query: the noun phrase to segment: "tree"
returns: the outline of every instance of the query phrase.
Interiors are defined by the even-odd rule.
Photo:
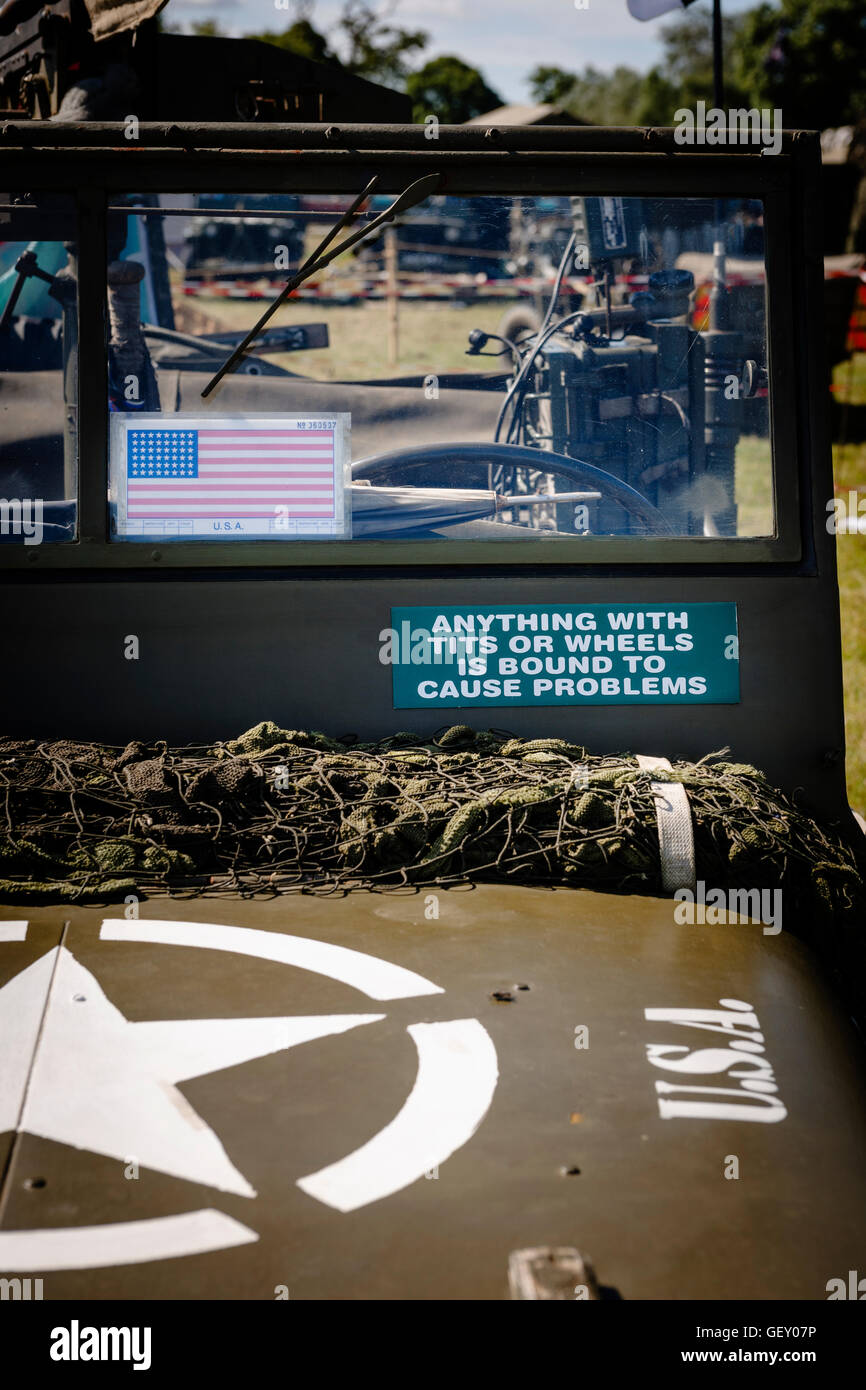
[[[216,20],[208,19],[193,21],[190,26],[192,35],[202,37],[225,37],[224,33]]]
[[[342,67],[340,60],[331,49],[325,36],[315,28],[307,17],[299,17],[282,33],[266,31],[246,36],[269,43],[305,58],[332,66]]]
[[[531,95],[536,102],[558,105],[568,96],[577,78],[576,74],[555,66],[539,65],[529,73],[528,79]]]
[[[744,15],[734,58],[740,80],[754,103],[782,109],[784,126],[823,129],[856,122],[866,116],[866,60],[866,0],[781,0],[778,7],[763,3]]]
[[[529,75],[530,90],[535,99],[555,104],[568,113],[592,124],[607,126],[664,125],[672,123],[674,110],[681,104],[677,87],[657,67],[644,74],[622,65],[611,72],[603,72],[589,65],[580,73],[571,73],[557,67],[536,67]]]
[[[591,66],[574,75],[556,67],[538,67],[529,74],[530,89],[536,99],[556,102],[571,114],[597,125],[673,125],[675,112],[682,107],[694,109],[698,99],[713,103],[713,65],[712,18],[709,6],[694,6],[662,28],[663,56],[661,62],[644,74],[621,65],[612,72],[603,72]],[[726,107],[742,105],[756,85],[744,69],[743,58],[747,15],[723,16],[723,47]],[[815,3],[819,0],[785,0],[785,3]]]
[[[443,55],[430,60],[414,73],[410,73],[406,81],[406,89],[413,102],[413,118],[418,123],[423,123],[427,115],[434,114],[444,123],[459,124],[503,104],[501,97],[489,87],[479,71],[454,55]]]
[[[698,100],[704,100],[708,106],[713,106],[713,61],[712,12],[709,6],[696,5],[661,30],[664,49],[662,62],[655,71],[657,83],[668,83],[670,98],[676,102],[663,123],[672,124],[675,110],[681,107],[693,109]],[[724,78],[724,104],[728,108],[742,105],[746,94],[741,88],[739,55],[745,18],[744,14],[728,15],[723,14],[722,26]]]
[[[342,38],[346,53],[343,63],[347,70],[360,76],[394,87],[404,87],[410,72],[409,56],[425,48],[430,36],[424,31],[403,29],[388,22],[394,8],[394,3],[389,4],[382,12],[366,0],[346,0],[336,27]]]
[[[653,68],[645,76],[640,92],[635,112],[635,125],[668,126],[674,123],[674,114],[681,105],[679,89],[658,68]]]
[[[404,29],[389,22],[396,0],[381,11],[367,0],[344,0],[343,9],[330,35],[326,35],[311,23],[315,0],[295,0],[293,21],[283,33],[268,31],[247,35],[310,59],[327,64],[392,87],[404,88],[410,69],[409,57],[426,46],[429,37],[426,32]]]
[[[572,76],[570,85],[556,103],[566,112],[591,124],[605,126],[635,125],[641,122],[638,116],[645,77],[635,70],[621,65],[608,74],[588,65],[582,72]]]

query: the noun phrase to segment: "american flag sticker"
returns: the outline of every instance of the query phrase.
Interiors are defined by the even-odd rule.
[[[350,538],[350,414],[273,417],[262,415],[195,417],[117,412],[111,416],[111,461],[110,500],[115,536],[127,539]]]

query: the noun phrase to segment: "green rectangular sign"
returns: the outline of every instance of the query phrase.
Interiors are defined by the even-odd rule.
[[[510,605],[392,608],[390,630],[381,635],[380,662],[393,666],[393,704],[395,709],[575,705],[739,703],[740,696],[736,605],[732,603],[661,604]]]

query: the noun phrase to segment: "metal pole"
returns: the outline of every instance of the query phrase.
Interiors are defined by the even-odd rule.
[[[724,101],[723,55],[721,0],[713,0],[712,32],[713,48],[713,89],[714,105],[716,109],[723,109]]]
[[[711,330],[723,329],[727,326],[725,319],[726,270],[725,265],[725,247],[723,223],[723,207],[721,199],[717,199],[715,205],[715,222],[713,286],[710,296],[710,311],[709,326]],[[713,62],[713,105],[718,110],[723,110],[724,92],[721,0],[713,0],[712,27]]]
[[[397,228],[389,225],[385,232],[385,257],[387,310],[388,326],[388,364],[395,367],[399,360],[399,295],[398,262]]]

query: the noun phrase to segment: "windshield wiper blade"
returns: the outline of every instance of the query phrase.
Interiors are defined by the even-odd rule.
[[[301,278],[333,241],[342,229],[350,223],[363,203],[378,184],[378,175],[374,175],[363,190],[325,235],[311,255],[306,260],[250,331],[236,346],[202,392],[202,397],[207,397],[219,382],[223,376],[232,371],[271,318],[292,291],[301,282]]]
[[[378,175],[374,177],[330,231],[311,255],[291,278],[277,297],[246,336],[237,346],[201,392],[202,398],[206,398],[224,377],[235,368],[271,317],[299,285],[325,267],[334,259],[368,236],[382,225],[392,221],[396,216],[414,206],[431,195],[441,182],[441,174],[431,174],[416,180],[389,207],[370,222],[334,247],[328,250],[337,235],[351,220],[378,181]]]

